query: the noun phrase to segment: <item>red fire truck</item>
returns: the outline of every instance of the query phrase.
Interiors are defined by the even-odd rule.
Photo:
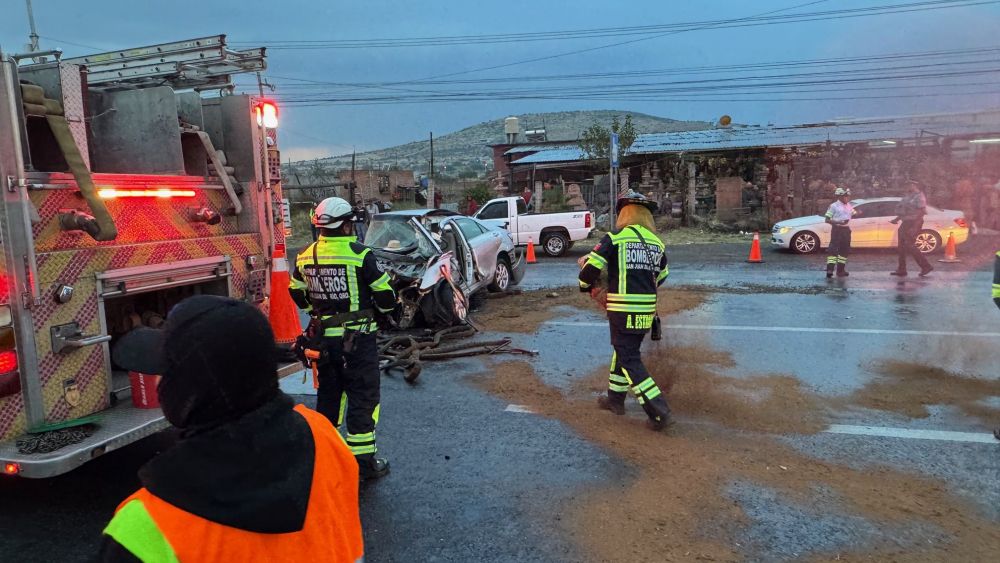
[[[222,294],[268,307],[272,264],[282,261],[284,246],[276,125],[277,108],[262,96],[234,94],[233,76],[265,70],[265,49],[232,50],[222,35],[75,58],[61,58],[58,52],[33,52],[25,56],[0,53],[0,243],[0,473],[42,478],[64,473],[96,457],[167,427],[160,409],[134,407],[129,374],[111,362],[110,349],[123,334],[139,326],[159,326],[174,303],[193,294]],[[299,369],[289,364],[279,374]]]

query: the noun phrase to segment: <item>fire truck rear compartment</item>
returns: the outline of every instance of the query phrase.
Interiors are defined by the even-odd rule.
[[[104,318],[107,328],[107,332],[112,338],[109,344],[109,350],[113,349],[121,337],[132,330],[140,327],[161,328],[170,310],[183,299],[196,295],[228,295],[228,284],[225,277],[204,282],[133,294],[128,294],[108,298],[104,304]],[[112,359],[111,364],[111,400],[112,406],[121,400],[129,400],[130,390],[128,371],[115,364]]]

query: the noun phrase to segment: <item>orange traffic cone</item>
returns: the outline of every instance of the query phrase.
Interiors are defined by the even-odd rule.
[[[945,251],[945,256],[943,259],[939,259],[938,262],[947,263],[957,263],[962,261],[957,258],[956,249],[956,245],[953,233],[949,231],[949,235]]]
[[[272,266],[271,281],[271,292],[269,302],[269,319],[277,345],[291,345],[302,332],[302,328],[296,307],[288,290],[290,282],[288,266],[284,244],[277,244],[275,248]]]
[[[534,245],[531,238],[529,236],[528,240],[526,257],[526,263],[531,264],[536,263],[536,257],[535,252]]]
[[[748,263],[763,263],[758,232],[754,232],[754,235],[751,247],[749,256],[747,260]]]

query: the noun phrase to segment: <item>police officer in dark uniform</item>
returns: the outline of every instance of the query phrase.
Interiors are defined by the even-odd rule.
[[[631,191],[618,201],[617,230],[605,235],[587,258],[579,275],[580,291],[594,294],[601,271],[607,269],[608,282],[606,304],[613,349],[607,396],[598,398],[599,407],[620,415],[625,414],[624,403],[628,390],[632,391],[649,418],[647,425],[654,430],[663,429],[671,423],[670,410],[664,397],[642,362],[640,348],[645,336],[652,329],[656,340],[659,324],[656,309],[657,290],[669,274],[664,244],[654,232],[652,213],[657,205],[640,194]]]
[[[307,332],[295,345],[301,356],[313,364],[317,375],[317,411],[325,415],[336,426],[347,425],[346,442],[358,461],[361,479],[378,478],[388,473],[389,465],[385,459],[376,458],[375,430],[380,414],[380,377],[376,339],[377,329],[376,312],[387,313],[395,309],[396,296],[389,283],[389,275],[382,271],[370,249],[358,243],[353,234],[355,211],[345,199],[333,197],[326,199],[317,206],[313,222],[319,228],[320,238],[298,256],[291,277],[290,292],[297,305],[310,313],[313,319]]]

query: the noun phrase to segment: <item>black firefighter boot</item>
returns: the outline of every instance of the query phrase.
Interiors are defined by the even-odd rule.
[[[850,275],[846,270],[846,263],[838,263],[836,269],[836,273],[837,277],[846,277]]]
[[[619,415],[625,415],[625,410],[624,403],[625,397],[625,393],[616,393],[609,391],[607,396],[599,396],[597,400],[598,406],[602,409],[610,411],[614,414]]]
[[[385,476],[389,473],[389,462],[383,458],[376,458],[372,453],[355,456],[359,466],[359,476],[362,481],[378,479]]]
[[[646,423],[648,428],[655,431],[659,431],[673,425],[674,421],[671,416],[669,407],[665,399],[662,394],[647,402],[642,406],[649,418]]]
[[[831,263],[827,263],[826,268],[826,277],[828,278],[832,278],[834,274],[835,264]]]

